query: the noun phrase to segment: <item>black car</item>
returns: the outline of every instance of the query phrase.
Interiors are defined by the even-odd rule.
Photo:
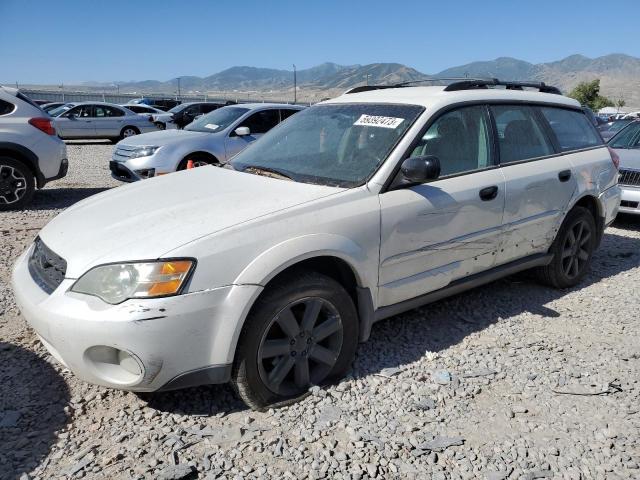
[[[183,128],[199,116],[210,112],[226,105],[233,103],[233,102],[222,103],[212,102],[190,102],[186,103],[183,103],[167,111],[172,114],[173,120],[179,128]]]

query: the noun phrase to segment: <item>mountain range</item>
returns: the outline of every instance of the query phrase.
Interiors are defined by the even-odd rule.
[[[480,61],[450,68],[434,74],[426,74],[408,66],[396,63],[376,63],[365,65],[340,65],[333,63],[326,63],[310,68],[297,71],[298,98],[312,99],[316,97],[334,96],[351,87],[367,84],[390,84],[439,77],[494,77],[503,80],[527,80],[542,81],[558,87],[566,93],[581,81],[601,78],[601,93],[613,100],[624,99],[628,107],[640,107],[640,58],[622,54],[611,54],[591,59],[582,55],[573,55],[558,61],[535,64],[509,57],[503,57],[488,61]],[[181,93],[225,92],[229,94],[235,92],[290,95],[293,89],[293,71],[243,66],[236,66],[206,77],[182,76],[179,80]],[[117,82],[121,92],[153,93],[174,93],[178,86],[178,78],[165,81],[150,80],[131,82]]]

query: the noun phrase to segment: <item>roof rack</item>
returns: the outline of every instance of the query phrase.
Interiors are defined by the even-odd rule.
[[[382,89],[399,88],[406,87],[417,83],[430,82],[454,81],[445,87],[444,91],[456,91],[476,89],[485,89],[494,86],[503,86],[508,90],[522,90],[525,88],[534,88],[543,93],[548,93],[562,95],[561,91],[556,87],[548,85],[542,82],[502,81],[496,78],[463,78],[459,77],[439,78],[433,78],[410,81],[388,85],[368,85],[358,86],[348,90],[343,94],[350,94]]]
[[[536,88],[541,92],[561,95],[561,91],[557,87],[548,85],[542,82],[502,81],[495,78],[491,79],[486,79],[482,80],[470,79],[452,83],[445,87],[444,91],[456,91],[487,88],[491,86],[503,86],[508,90],[522,90],[525,88]]]

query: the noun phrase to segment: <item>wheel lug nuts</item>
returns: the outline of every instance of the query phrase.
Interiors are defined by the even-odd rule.
[[[297,352],[296,351],[292,351],[291,353],[291,357],[295,357]]]
[[[308,338],[306,342],[307,344],[311,344],[312,343],[312,339],[310,338]]]
[[[296,343],[294,339],[293,338],[290,342],[290,345],[294,345]]]

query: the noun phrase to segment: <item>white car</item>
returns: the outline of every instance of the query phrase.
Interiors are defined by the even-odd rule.
[[[640,121],[633,121],[617,133],[608,143],[609,147],[613,149],[620,159],[620,171],[619,182],[621,190],[621,199],[620,212],[629,214],[640,215]]]
[[[31,200],[36,188],[42,188],[46,183],[63,177],[67,174],[68,165],[66,145],[59,139],[51,118],[36,104],[17,89],[0,86],[0,211],[25,208]]]
[[[226,168],[204,167],[129,185],[81,201],[52,220],[14,265],[13,286],[20,309],[54,357],[85,381],[127,390],[156,391],[231,380],[245,402],[256,410],[301,397],[310,387],[341,377],[349,367],[359,342],[368,339],[373,322],[521,270],[535,268],[545,282],[559,288],[575,286],[586,275],[605,228],[616,216],[620,198],[616,161],[576,101],[557,94],[523,91],[521,84],[466,80],[443,87],[364,87],[301,111],[237,155]],[[556,91],[540,84],[542,91]]]

